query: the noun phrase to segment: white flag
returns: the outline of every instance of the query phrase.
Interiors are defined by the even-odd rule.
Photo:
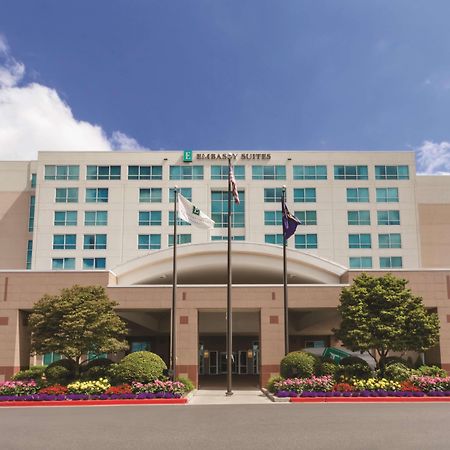
[[[202,228],[209,229],[213,228],[215,223],[212,219],[205,214],[182,195],[178,193],[178,217],[187,222]]]

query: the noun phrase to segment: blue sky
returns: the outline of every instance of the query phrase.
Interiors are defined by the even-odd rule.
[[[66,2],[54,0],[0,0],[0,155],[3,159],[28,158],[38,150],[144,148],[148,149],[355,150],[417,150],[420,171],[432,173],[450,172],[450,41],[448,30],[450,4],[448,0],[195,0],[106,0]]]

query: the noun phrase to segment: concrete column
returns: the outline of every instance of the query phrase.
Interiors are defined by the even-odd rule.
[[[183,376],[187,377],[198,387],[198,313],[197,308],[177,308],[176,321],[176,325],[177,357],[176,361],[177,369],[177,376]]]
[[[440,343],[439,347],[440,351],[440,357],[441,367],[446,370],[450,373],[450,308],[443,308],[439,307],[438,310],[438,314],[440,322]]]
[[[20,346],[19,333],[19,311],[14,309],[0,309],[0,381],[4,381],[10,378],[15,373],[20,370],[20,354],[19,350]]]

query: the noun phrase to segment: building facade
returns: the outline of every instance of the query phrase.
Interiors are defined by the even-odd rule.
[[[233,296],[234,372],[242,374],[258,374],[262,383],[278,369],[284,346],[282,266],[281,193],[285,185],[287,206],[303,223],[288,242],[289,330],[291,349],[336,346],[331,330],[340,323],[336,311],[340,290],[362,271],[378,274],[390,272],[408,279],[414,292],[423,296],[427,307],[438,312],[441,320],[441,344],[427,353],[426,359],[450,369],[450,176],[417,176],[413,152],[176,152],[40,152],[36,162],[0,162],[0,296],[0,378],[30,364],[27,313],[41,296],[75,284],[100,284],[107,288],[109,296],[119,302],[118,312],[128,323],[130,350],[151,349],[168,360],[172,277],[173,213],[173,188],[178,187],[181,193],[216,222],[213,230],[205,231],[178,220],[178,250],[177,367],[197,382],[199,374],[221,374],[225,366],[225,339],[227,206],[228,157],[232,158],[241,204],[233,206]],[[41,363],[41,357],[32,357],[31,363]],[[57,355],[45,355],[47,363]]]

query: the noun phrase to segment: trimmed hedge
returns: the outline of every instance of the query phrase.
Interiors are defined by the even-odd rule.
[[[22,370],[21,370],[11,377],[11,380],[17,381],[30,380],[40,381],[44,373],[47,366],[33,366],[28,369]]]
[[[86,364],[82,366],[83,373],[82,374],[82,379],[89,380],[97,380],[101,378],[105,378],[110,379],[111,375],[111,367],[114,362],[107,358],[99,358],[90,361],[86,363]]]
[[[151,382],[157,379],[163,379],[163,372],[167,367],[163,360],[159,356],[154,353],[146,351],[137,351],[126,356],[117,364],[111,367],[111,371],[115,383],[129,383],[136,381],[143,383]]]
[[[312,355],[308,353],[299,351],[295,351],[290,353],[284,357],[281,361],[280,366],[280,373],[282,377],[287,378],[307,378],[311,377],[314,373],[315,368],[317,359]]]

